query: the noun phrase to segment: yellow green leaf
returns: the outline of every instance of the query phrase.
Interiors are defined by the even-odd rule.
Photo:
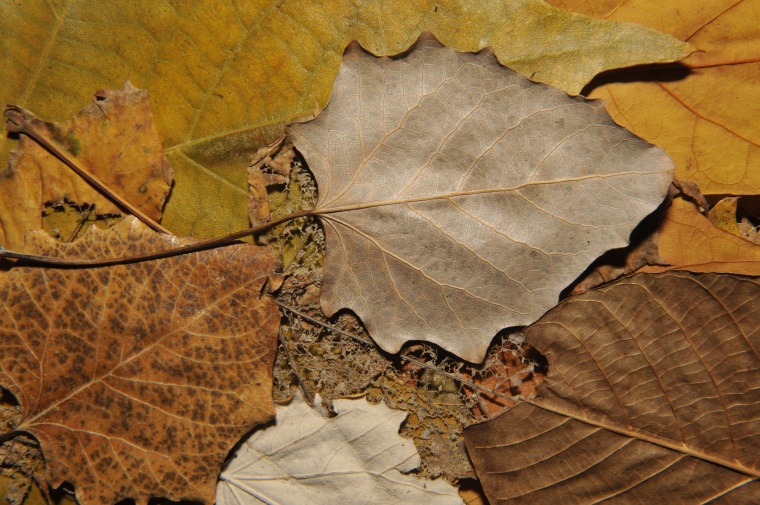
[[[736,236],[742,237],[736,218],[737,216],[737,206],[739,197],[725,197],[718,202],[711,208],[707,217],[711,224],[720,229]]]
[[[5,76],[0,82],[0,97],[54,121],[72,115],[95,89],[118,86],[127,77],[151,93],[157,126],[177,180],[162,223],[177,234],[200,236],[218,235],[247,226],[247,161],[257,148],[274,140],[284,124],[317,111],[326,104],[345,46],[354,38],[372,53],[390,55],[406,50],[425,29],[431,31],[442,43],[461,51],[475,51],[490,45],[501,62],[532,78],[575,93],[599,71],[637,64],[679,60],[689,52],[688,46],[668,36],[640,26],[601,21],[555,9],[538,0],[497,1],[345,2],[306,2],[286,0],[180,2],[75,0],[53,3],[38,0],[4,2],[0,8],[0,29],[5,36],[1,60]],[[0,161],[4,166],[11,142],[3,133]]]

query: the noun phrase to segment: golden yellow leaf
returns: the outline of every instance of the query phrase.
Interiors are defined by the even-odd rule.
[[[630,82],[616,82],[595,88],[589,96],[606,100],[608,109],[615,121],[642,137],[664,148],[676,163],[676,178],[696,180],[704,194],[760,194],[760,110],[760,65],[760,0],[705,0],[700,2],[644,0],[587,2],[579,0],[548,0],[552,5],[610,20],[633,21],[671,34],[692,44],[698,50],[684,61],[680,69],[635,73]]]
[[[0,59],[5,76],[0,82],[0,99],[23,106],[48,119],[64,118],[74,113],[92,89],[117,86],[127,77],[152,95],[159,132],[177,180],[162,224],[180,235],[211,236],[247,227],[247,175],[244,167],[257,148],[275,139],[285,124],[325,106],[346,45],[354,38],[374,54],[396,54],[408,48],[424,29],[432,31],[444,44],[465,52],[492,46],[501,62],[531,77],[576,93],[591,77],[602,70],[648,62],[677,60],[685,56],[688,46],[662,34],[632,24],[620,25],[586,18],[549,7],[539,0],[443,2],[319,2],[261,0],[254,2],[181,2],[68,0],[58,3],[33,0],[1,3],[0,24],[5,46]],[[6,159],[10,143],[2,133],[0,163]]]
[[[679,269],[700,272],[709,272],[730,273],[746,275],[760,275],[760,246],[713,226],[710,221],[697,211],[693,204],[676,197],[673,201],[660,230],[658,250],[661,259]],[[657,267],[649,267],[647,271],[662,270]]]

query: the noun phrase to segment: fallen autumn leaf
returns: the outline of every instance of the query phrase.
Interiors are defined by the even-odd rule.
[[[603,104],[570,97],[560,90],[532,82],[500,65],[490,53],[457,53],[429,37],[421,39],[414,50],[401,59],[375,58],[354,45],[346,54],[328,106],[314,121],[291,125],[287,131],[315,174],[320,198],[312,214],[319,216],[325,228],[327,247],[321,295],[321,307],[328,316],[347,306],[358,315],[381,348],[395,354],[407,340],[430,341],[472,362],[481,361],[494,334],[505,327],[531,323],[557,302],[559,293],[604,251],[625,245],[635,225],[660,204],[671,181],[672,162],[662,151],[615,125],[603,109]]]
[[[419,466],[420,460],[412,441],[398,436],[398,430],[407,413],[391,409],[382,404],[371,405],[364,399],[333,401],[337,416],[329,418],[317,407],[310,407],[299,392],[287,406],[278,407],[275,425],[261,428],[246,440],[221,475],[217,495],[217,505],[248,505],[268,503],[293,503],[330,505],[355,503],[383,505],[393,503],[428,504],[462,504],[456,488],[443,480],[429,480],[406,474]],[[321,401],[317,395],[315,406]]]
[[[0,276],[0,335],[4,351],[0,358],[0,383],[18,398],[23,416],[12,432],[17,435],[29,434],[38,440],[46,461],[46,481],[55,489],[65,480],[75,485],[81,505],[108,504],[130,497],[143,505],[152,496],[213,502],[215,482],[222,463],[233,444],[256,424],[269,420],[274,414],[271,392],[279,313],[273,301],[259,294],[276,262],[268,249],[245,245],[144,263],[96,269],[43,269],[18,266]],[[74,244],[59,244],[41,231],[29,236],[27,252],[72,258],[100,258],[158,250],[180,243],[180,239],[154,233],[130,217],[110,230],[93,230]]]
[[[649,267],[648,271],[660,271],[664,269],[674,269],[703,272],[729,273],[743,275],[760,275],[760,246],[718,228],[699,212],[693,204],[677,197],[665,215],[658,243],[658,253],[670,267]]]
[[[88,171],[154,221],[160,220],[165,200],[171,187],[173,172],[166,159],[156,130],[147,91],[135,88],[128,80],[120,90],[103,90],[96,92],[91,103],[70,120],[61,124],[44,122],[32,117],[32,125],[63,150],[82,163]],[[12,153],[9,164],[0,174],[0,242],[3,247],[19,250],[23,248],[25,232],[42,228],[42,210],[47,203],[61,203],[65,201],[94,206],[96,214],[120,214],[122,210],[36,141],[26,135],[22,135],[18,149]]]
[[[576,504],[615,499],[627,503],[681,502],[700,503],[722,498],[729,503],[752,503],[760,496],[760,373],[760,313],[751,302],[760,296],[760,284],[757,279],[711,274],[668,273],[656,275],[640,274],[566,300],[526,330],[527,340],[549,359],[549,372],[537,399],[521,403],[494,420],[468,428],[465,433],[468,449],[491,505],[516,501],[545,502],[564,495]]]
[[[664,2],[656,0],[612,0],[592,2],[581,0],[548,0],[550,4],[608,20],[635,22],[673,35],[691,44],[697,51],[673,67],[637,69],[632,75],[612,76],[609,83],[592,87],[588,97],[604,99],[614,120],[641,137],[665,149],[674,160],[677,178],[696,181],[704,195],[725,194],[739,195],[760,193],[760,123],[756,119],[760,114],[760,65],[760,3],[756,0],[731,1],[705,0],[696,3],[685,0]]]

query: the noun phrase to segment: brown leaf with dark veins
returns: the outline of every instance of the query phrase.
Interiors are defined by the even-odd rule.
[[[66,123],[52,123],[35,120],[62,149],[78,160],[111,189],[155,221],[159,221],[162,215],[164,202],[171,186],[173,172],[166,159],[154,122],[147,91],[135,88],[128,80],[121,90],[103,90],[96,92],[93,101]],[[9,164],[0,173],[0,246],[20,251],[24,244],[24,235],[28,230],[42,229],[42,211],[45,203],[67,201],[79,204],[94,204],[96,214],[118,214],[122,212],[113,202],[94,189],[70,168],[31,138],[22,134],[19,148],[12,154]]]
[[[23,411],[22,421],[14,429],[32,434],[39,441],[47,463],[47,482],[55,488],[65,480],[74,484],[81,505],[110,504],[129,497],[143,505],[152,495],[213,503],[217,475],[229,450],[250,428],[273,417],[272,374],[280,315],[273,301],[260,293],[276,261],[267,248],[242,244],[154,261],[89,269],[52,269],[14,267],[0,277],[0,336],[5,350],[0,357],[0,384],[17,396]],[[57,257],[87,259],[128,256],[180,245],[180,239],[155,233],[130,217],[109,231],[93,229],[82,239],[70,244],[59,244],[41,231],[29,235],[26,252]]]
[[[640,274],[566,300],[525,331],[529,342],[548,358],[549,372],[537,399],[521,403],[496,419],[465,430],[468,451],[491,504],[516,502],[543,503],[562,497],[578,504],[608,500],[625,503],[703,503],[720,497],[727,503],[757,503],[760,498],[760,317],[756,301],[760,296],[760,279],[737,276],[675,272],[656,275]]]
[[[601,103],[571,97],[555,88],[532,82],[504,67],[487,51],[472,55],[445,48],[428,35],[403,59],[377,58],[352,45],[345,56],[327,108],[313,121],[289,126],[289,133],[316,176],[320,197],[315,211],[324,224],[327,243],[321,299],[322,310],[329,315],[348,307],[362,319],[371,335],[385,351],[395,353],[409,340],[427,340],[472,362],[481,362],[495,333],[506,327],[532,323],[557,302],[559,293],[604,251],[626,245],[634,226],[661,203],[670,184],[672,163],[664,152],[614,124]]]

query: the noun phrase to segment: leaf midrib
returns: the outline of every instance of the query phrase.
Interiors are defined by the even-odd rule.
[[[724,467],[756,479],[760,477],[760,469],[749,468],[741,464],[694,449],[683,443],[676,443],[672,440],[643,431],[624,426],[611,421],[605,422],[594,420],[554,405],[550,401],[539,399],[527,400],[523,400],[533,406],[552,413],[568,418],[602,429],[630,438],[655,445],[711,463]]]
[[[530,187],[537,186],[580,182],[595,179],[609,179],[618,177],[631,176],[665,175],[671,172],[668,170],[650,172],[621,172],[610,174],[598,174],[568,178],[564,178],[560,180],[532,181],[509,187],[489,188],[466,191],[458,191],[449,193],[391,200],[380,200],[371,202],[334,207],[315,207],[309,214],[321,216],[329,214],[402,204],[407,204],[430,201],[445,200],[453,198],[493,193],[512,192]]]

